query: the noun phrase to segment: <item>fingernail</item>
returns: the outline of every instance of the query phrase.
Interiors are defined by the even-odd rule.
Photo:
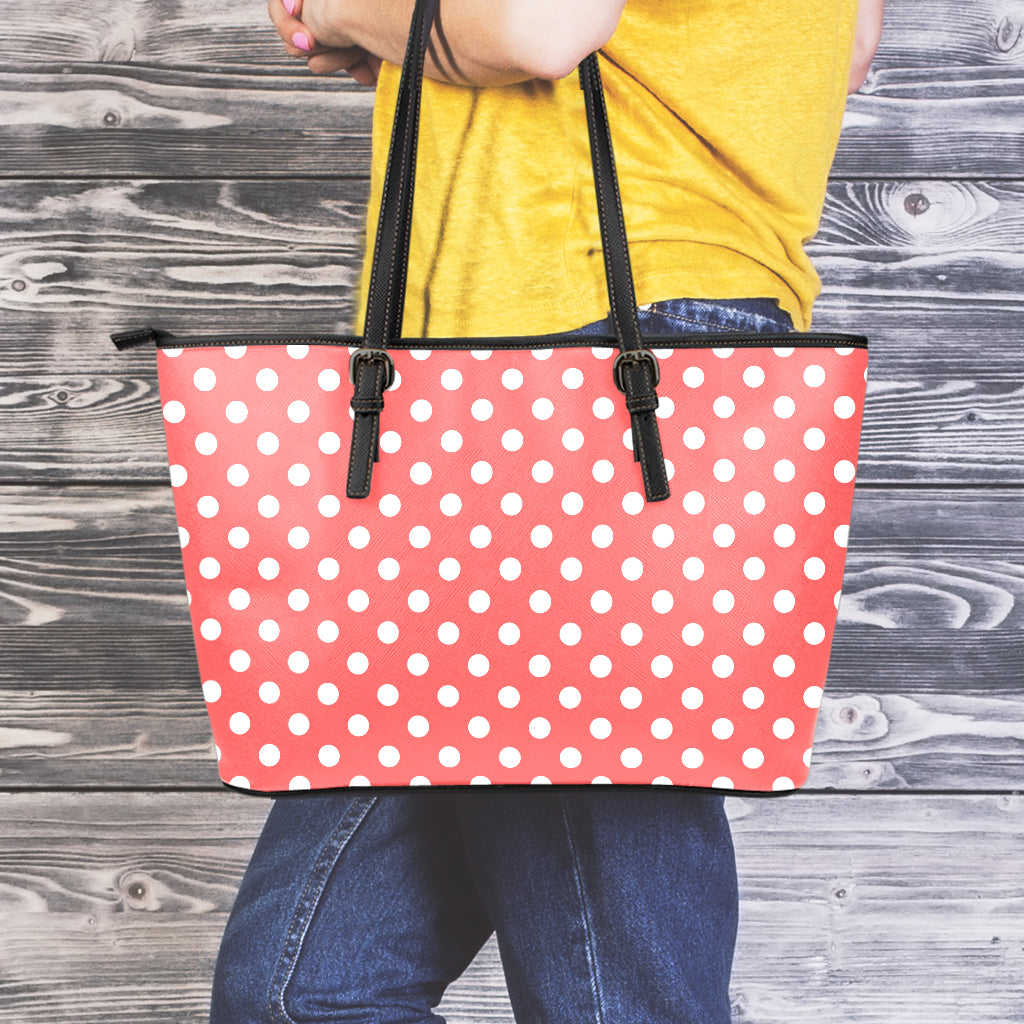
[[[288,13],[290,15],[294,15],[296,4],[296,0],[283,0],[283,5]]]
[[[292,37],[292,43],[297,47],[303,50],[307,51],[311,50],[311,44],[309,36],[303,32],[297,32]]]

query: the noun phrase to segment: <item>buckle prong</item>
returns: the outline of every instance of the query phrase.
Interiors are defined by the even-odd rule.
[[[354,385],[356,381],[357,361],[380,361],[386,364],[386,378],[383,390],[386,391],[392,387],[396,378],[396,369],[391,355],[384,349],[362,347],[354,350],[350,356],[349,365],[349,382]]]
[[[619,352],[613,362],[613,374],[616,387],[621,393],[626,394],[626,389],[623,377],[623,362],[635,364],[649,363],[652,369],[653,387],[657,387],[660,380],[660,367],[657,359],[651,350],[641,348]]]

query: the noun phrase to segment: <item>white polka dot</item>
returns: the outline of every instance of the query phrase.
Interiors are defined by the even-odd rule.
[[[550,399],[541,397],[534,401],[531,408],[532,415],[536,418],[543,421],[549,419],[552,415],[554,410],[554,406]]]
[[[418,485],[424,485],[432,478],[432,470],[429,464],[422,462],[416,462],[410,469],[409,473],[411,481]]]
[[[411,529],[408,536],[409,545],[413,547],[419,549],[427,547],[431,540],[431,535],[429,530],[426,526],[418,525]]]
[[[257,448],[262,454],[269,455],[273,455],[278,451],[279,445],[279,440],[276,434],[268,431],[260,434],[257,439]]]
[[[400,760],[400,752],[394,745],[386,745],[381,747],[378,753],[378,760],[383,767],[396,767]]]
[[[510,622],[506,622],[499,627],[498,634],[499,641],[506,646],[511,646],[515,644],[519,641],[521,634],[520,628],[514,623]]]
[[[775,543],[779,546],[785,548],[790,547],[795,542],[796,536],[795,530],[791,525],[783,523],[778,525],[775,529],[773,535]]]
[[[666,395],[659,396],[658,405],[655,411],[656,416],[660,419],[666,419],[672,416],[675,410],[675,405],[673,400]]]
[[[504,449],[508,451],[517,451],[522,448],[524,441],[524,436],[519,430],[515,429],[505,430],[502,436],[501,442]]]
[[[811,580],[819,580],[824,576],[826,569],[824,561],[818,557],[813,557],[806,560],[803,567],[804,575]]]
[[[576,687],[568,686],[560,690],[559,695],[559,703],[567,709],[574,709],[580,705],[582,698],[580,691]]]
[[[704,431],[700,428],[692,425],[683,432],[683,443],[688,449],[695,450],[699,449],[705,444],[705,436]]]
[[[274,704],[280,699],[281,691],[279,686],[274,681],[265,681],[260,685],[258,693],[262,703],[269,704]]]
[[[411,675],[418,676],[424,675],[429,670],[429,660],[426,655],[421,652],[416,652],[409,656],[407,660],[407,669]]]
[[[428,349],[419,348],[410,350],[410,354],[412,358],[418,361],[426,361],[431,357],[432,351]]]
[[[299,400],[295,400],[290,403],[287,409],[287,415],[289,420],[297,424],[303,423],[309,418],[310,412],[309,406],[305,401]]]
[[[528,664],[528,668],[531,675],[538,678],[544,677],[549,673],[551,665],[550,659],[543,655],[538,654],[531,657]]]
[[[833,407],[835,415],[842,419],[849,419],[855,414],[857,406],[854,400],[848,396],[841,396],[835,400]]]
[[[377,634],[378,638],[382,643],[391,644],[398,640],[400,632],[397,624],[387,619],[378,626]]]
[[[458,578],[461,572],[461,565],[458,560],[452,557],[447,557],[440,562],[438,571],[441,578],[449,582],[453,581]]]
[[[609,720],[605,718],[597,718],[592,720],[589,727],[591,734],[598,739],[605,739],[612,734],[612,726]]]
[[[804,432],[803,441],[806,448],[813,451],[818,451],[825,445],[825,433],[819,428],[813,427]]]
[[[691,769],[699,768],[703,763],[703,754],[698,748],[690,747],[685,750],[681,756],[681,761],[684,767]]]
[[[763,642],[766,634],[763,626],[759,623],[751,622],[744,627],[743,634],[743,639],[745,643],[751,646],[756,646]]]
[[[776,462],[773,468],[774,475],[779,482],[789,482],[793,480],[795,476],[795,465],[791,460],[783,459]]]
[[[523,500],[519,494],[511,492],[503,495],[500,504],[502,512],[506,515],[513,516],[519,514],[523,506]]]
[[[820,708],[821,702],[823,695],[823,687],[815,685],[805,689],[803,696],[803,700],[806,706],[810,708]]]
[[[280,512],[280,502],[274,495],[264,495],[257,501],[257,509],[260,515],[265,518],[273,518]]]
[[[837,527],[833,534],[835,543],[840,547],[846,548],[848,543],[849,528],[849,524],[844,524]]]
[[[578,624],[574,623],[564,623],[560,629],[559,636],[561,643],[566,646],[574,646],[578,644],[582,637],[582,631]]]
[[[407,728],[410,734],[415,737],[421,738],[427,735],[429,731],[429,720],[425,717],[421,715],[414,715],[407,721]]]
[[[773,411],[778,418],[785,419],[792,417],[795,412],[795,403],[791,397],[787,396],[780,396],[775,401],[773,405]]]
[[[731,460],[722,458],[716,461],[713,467],[713,474],[718,481],[722,482],[728,482],[733,479],[735,472],[735,465]]]
[[[481,677],[487,674],[489,670],[489,660],[485,655],[477,653],[471,656],[468,661],[468,669],[471,674],[476,677]]]
[[[785,590],[781,590],[775,593],[773,600],[774,606],[779,613],[787,613],[793,610],[795,606],[795,597],[791,591]]]
[[[614,534],[609,526],[603,524],[596,526],[592,532],[592,543],[597,547],[603,549],[609,547],[613,541]]]
[[[243,486],[249,481],[249,470],[244,465],[238,464],[234,464],[227,469],[226,477],[230,485],[238,487]]]
[[[307,356],[309,349],[309,345],[293,344],[286,345],[286,351],[289,357],[293,359],[302,359]]]
[[[184,405],[179,401],[174,400],[168,402],[163,405],[163,416],[166,421],[174,424],[179,423],[184,419],[186,412]]]
[[[482,524],[478,524],[471,529],[469,536],[470,542],[475,548],[480,549],[486,548],[491,542],[492,536],[490,529]]]
[[[658,590],[652,597],[652,606],[654,611],[660,614],[664,614],[670,611],[674,604],[674,598],[670,591],[664,590]]]
[[[776,720],[773,724],[773,732],[775,736],[781,739],[788,739],[792,737],[795,731],[795,726],[791,719],[783,717]]]
[[[735,404],[733,400],[727,396],[723,396],[717,397],[713,404],[713,412],[720,418],[728,418],[732,416],[735,411]]]
[[[547,483],[552,479],[554,471],[551,463],[545,460],[535,462],[532,468],[531,474],[534,480],[539,483]]]
[[[539,590],[532,592],[529,598],[530,609],[539,614],[547,613],[551,606],[551,598],[549,593],[543,590]]]
[[[340,698],[340,692],[337,686],[332,683],[322,683],[317,690],[317,695],[318,701],[326,706],[330,706],[336,703]]]
[[[359,612],[365,611],[369,605],[369,597],[365,590],[357,589],[352,591],[348,594],[347,601],[348,606],[352,611]]]
[[[612,669],[612,663],[609,657],[605,655],[597,655],[591,659],[589,668],[591,674],[597,678],[606,678],[610,673]]]
[[[631,557],[623,561],[621,568],[622,575],[627,580],[634,582],[640,579],[644,571],[644,564],[639,558]]]
[[[301,651],[294,651],[289,656],[287,662],[289,670],[296,674],[302,674],[308,669],[310,662],[308,655]]]
[[[410,592],[407,599],[407,603],[410,609],[416,613],[421,613],[425,611],[429,605],[429,595],[421,589],[417,589]]]
[[[616,406],[613,400],[605,395],[595,400],[593,404],[592,409],[595,418],[603,420],[611,418],[615,412]]]
[[[683,564],[683,574],[685,578],[691,581],[696,581],[702,577],[704,573],[704,564],[702,560],[694,555],[686,558]]]
[[[426,422],[432,416],[432,407],[430,402],[425,399],[418,399],[412,403],[410,410],[410,414],[413,419],[418,422]]]
[[[509,746],[501,749],[499,753],[499,761],[501,765],[507,768],[513,768],[518,766],[521,761],[521,754],[517,748]]]
[[[695,388],[699,387],[703,384],[705,377],[703,370],[695,366],[690,366],[683,371],[682,378],[685,385],[690,388]]]
[[[653,660],[651,664],[651,672],[657,678],[663,679],[672,674],[674,665],[671,658],[666,655],[658,655]]]
[[[214,579],[220,574],[220,565],[217,559],[208,556],[202,559],[199,564],[199,573],[206,579]]]
[[[336,622],[329,620],[324,620],[317,626],[317,633],[318,637],[322,642],[331,643],[335,642],[340,636],[340,630]]]
[[[704,638],[704,629],[697,622],[691,622],[684,626],[681,633],[681,638],[686,645],[691,647],[700,645]]]
[[[695,710],[702,706],[703,700],[703,693],[699,688],[692,686],[685,688],[681,695],[681,699],[683,706],[690,710]]]
[[[741,758],[745,767],[752,770],[759,768],[763,765],[765,758],[763,752],[759,749],[754,747],[745,749]]]
[[[515,558],[509,557],[502,560],[499,567],[499,572],[503,579],[510,581],[517,579],[521,574],[522,568],[521,563]]]
[[[235,588],[230,593],[228,598],[229,604],[234,610],[244,610],[249,606],[251,599],[249,592],[241,588]]]
[[[575,557],[571,557],[566,559],[561,563],[560,572],[563,578],[569,581],[575,581],[581,577],[583,569],[581,561]]]
[[[249,731],[251,725],[249,716],[242,712],[235,712],[230,716],[228,725],[231,731],[237,735],[243,735]]]
[[[672,735],[673,729],[673,724],[668,718],[657,718],[651,724],[650,730],[655,739],[667,739]]]
[[[437,701],[442,708],[454,708],[459,701],[460,694],[458,686],[454,686],[450,683],[445,683],[437,692]]]
[[[340,752],[336,746],[328,744],[321,747],[318,752],[318,759],[324,767],[334,767],[340,762]]]
[[[341,449],[341,438],[339,434],[329,431],[321,434],[318,439],[318,447],[321,452],[328,455],[335,454]]]
[[[450,368],[443,371],[441,375],[441,382],[443,389],[451,391],[458,390],[461,386],[463,382],[463,376],[461,372],[454,368]]]
[[[625,768],[636,768],[642,763],[642,752],[637,748],[634,747],[624,748],[620,755],[620,761]]]
[[[340,386],[341,378],[337,371],[332,369],[325,369],[318,374],[318,385],[322,390],[330,392],[335,390]]]
[[[613,604],[612,596],[608,591],[600,590],[591,595],[591,607],[593,611],[599,614],[605,614],[610,610]]]
[[[795,670],[795,661],[790,655],[782,654],[775,658],[773,664],[773,671],[778,677],[786,678],[792,675]]]
[[[755,581],[761,579],[765,575],[766,567],[764,561],[758,557],[752,556],[744,561],[743,568],[743,573],[746,578]]]
[[[548,547],[552,542],[553,538],[553,534],[551,530],[548,526],[542,524],[534,527],[531,531],[531,542],[535,547],[542,548]]]
[[[827,635],[825,627],[821,623],[815,622],[810,622],[805,626],[803,634],[805,640],[808,644],[817,645],[823,643]]]
[[[218,443],[216,436],[209,432],[204,432],[197,435],[195,442],[195,446],[198,452],[203,455],[210,455],[217,451]]]
[[[727,589],[723,589],[718,591],[713,595],[712,604],[715,610],[720,613],[725,614],[733,610],[735,603],[735,597],[733,593]]]
[[[645,503],[643,495],[636,491],[631,491],[626,494],[622,501],[623,510],[630,515],[634,515],[638,514],[643,510]]]
[[[220,684],[213,680],[203,681],[202,688],[204,700],[208,703],[216,703],[220,698],[222,694],[222,690]]]
[[[457,430],[447,430],[442,434],[441,441],[442,450],[451,453],[457,452],[461,448],[463,441],[462,436]]]
[[[380,499],[378,503],[379,510],[382,515],[390,518],[398,515],[401,509],[401,501],[397,494],[385,494]]]
[[[584,375],[580,369],[574,367],[564,370],[562,376],[562,383],[567,389],[574,390],[582,386],[584,379]]]
[[[713,735],[719,739],[728,739],[733,734],[734,728],[732,721],[727,718],[722,717],[715,720],[712,724],[711,730]]]
[[[402,443],[402,437],[394,430],[384,431],[380,438],[379,444],[382,451],[389,454],[393,454],[400,450]]]
[[[733,347],[721,346],[714,346],[711,350],[714,355],[718,358],[723,359],[731,357],[734,351]]]
[[[490,724],[486,718],[482,716],[475,716],[469,720],[467,728],[470,734],[475,738],[484,738],[489,734],[490,728]]]
[[[732,658],[724,653],[715,657],[712,662],[712,672],[719,678],[727,678],[731,676],[734,670],[734,663]]]
[[[200,634],[202,638],[211,641],[216,640],[221,634],[222,628],[219,621],[213,618],[209,618],[202,621],[200,628]]]
[[[750,709],[755,709],[759,708],[764,704],[765,698],[764,692],[760,687],[754,686],[750,686],[743,691],[742,698],[743,704]]]
[[[735,531],[729,524],[720,524],[713,530],[713,539],[715,544],[720,547],[727,547],[731,546],[735,539]]]
[[[264,368],[256,373],[256,383],[258,388],[264,392],[268,392],[273,390],[277,387],[279,379],[277,373],[272,369],[268,368]],[[328,373],[334,371],[324,371]]]
[[[444,767],[454,767],[458,765],[461,759],[461,755],[458,749],[451,745],[446,745],[439,750],[438,755],[438,760]]]
[[[187,481],[188,475],[185,467],[176,464],[169,466],[169,476],[172,487],[180,487]]]
[[[641,705],[643,698],[642,692],[636,687],[631,686],[623,689],[619,696],[620,702],[626,709],[636,709]]]
[[[516,707],[520,701],[520,693],[514,686],[506,685],[501,688],[498,693],[498,699],[500,705],[509,709]]]
[[[805,384],[810,387],[820,387],[824,382],[826,378],[825,370],[822,366],[815,364],[810,364],[805,369],[803,373],[803,379]]]
[[[818,492],[811,491],[804,497],[804,507],[807,512],[812,515],[818,515],[822,513],[826,507],[826,503],[823,495]]]
[[[468,603],[471,610],[476,613],[483,613],[487,611],[490,605],[490,598],[488,592],[481,590],[475,590],[469,595]]]
[[[333,580],[337,578],[340,573],[340,564],[335,558],[323,558],[318,564],[318,575],[325,580]]]
[[[514,368],[510,368],[503,371],[501,379],[503,386],[509,390],[515,390],[522,386],[524,380],[522,372]]]
[[[577,451],[583,446],[584,438],[583,432],[576,428],[570,428],[563,433],[562,438],[562,446],[569,451]]]
[[[764,370],[759,366],[753,365],[745,368],[743,372],[742,378],[745,384],[749,387],[757,387],[764,383],[765,377]]]
[[[743,433],[743,442],[746,447],[751,450],[759,450],[764,446],[766,439],[764,431],[757,427],[750,427]]]
[[[396,686],[386,683],[379,686],[376,695],[379,703],[385,706],[394,706],[399,700],[399,692]]]
[[[276,621],[268,619],[262,621],[259,625],[258,630],[258,634],[262,640],[269,642],[275,641],[280,636],[280,626]]]
[[[693,515],[700,514],[705,507],[706,502],[704,497],[700,492],[694,491],[690,491],[685,494],[683,498],[683,508],[689,514]]]
[[[582,761],[582,756],[579,750],[573,747],[567,747],[562,749],[559,755],[560,762],[564,767],[571,768],[575,768],[579,766]]]
[[[764,510],[766,503],[764,495],[757,491],[751,491],[744,496],[743,503],[745,511],[749,514],[755,515],[759,514]]]
[[[479,484],[483,484],[489,482],[493,474],[493,470],[491,464],[485,461],[479,461],[474,463],[471,469],[471,477],[473,481]]]
[[[652,539],[655,545],[660,548],[667,548],[673,543],[675,535],[672,527],[667,524],[659,524],[652,532]]]
[[[853,481],[855,476],[855,467],[853,463],[848,460],[841,460],[835,464],[834,471],[834,475],[836,480],[841,483],[849,483]]]

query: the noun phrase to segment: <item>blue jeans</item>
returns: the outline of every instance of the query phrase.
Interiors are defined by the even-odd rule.
[[[274,801],[227,922],[214,977],[211,1024],[425,1024],[444,1020],[431,1010],[494,932],[517,1024],[728,1024],[730,1017],[728,990],[738,918],[738,890],[732,842],[721,795],[675,788],[536,786],[474,789],[346,790],[286,795]],[[675,300],[641,310],[641,327],[652,334],[707,330],[781,333],[790,329],[788,318],[766,299],[714,302]],[[600,333],[609,328],[601,322],[572,333]]]

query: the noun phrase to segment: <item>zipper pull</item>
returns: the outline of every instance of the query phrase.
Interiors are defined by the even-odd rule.
[[[111,340],[119,351],[140,346],[151,342],[159,347],[162,342],[170,340],[174,337],[171,333],[150,327],[115,333],[110,335]]]

